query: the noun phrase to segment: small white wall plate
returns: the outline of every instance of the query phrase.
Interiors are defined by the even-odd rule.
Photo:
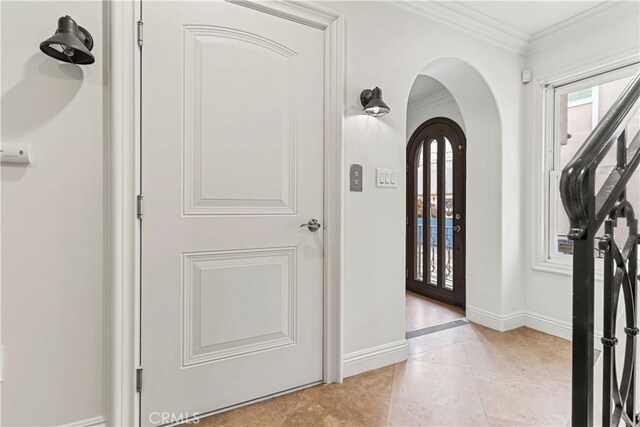
[[[397,181],[398,177],[397,174],[397,170],[376,168],[376,183],[377,187],[382,188],[396,188],[398,185]]]
[[[2,143],[0,146],[0,157],[2,164],[30,164],[31,161],[30,144],[16,143]]]

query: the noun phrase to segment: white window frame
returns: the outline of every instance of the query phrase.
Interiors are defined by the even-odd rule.
[[[582,75],[571,80],[566,79],[546,84],[543,91],[543,100],[545,111],[543,119],[544,160],[544,217],[542,250],[543,248],[542,262],[546,267],[551,268],[559,272],[571,273],[572,259],[571,255],[558,252],[556,238],[561,230],[556,230],[556,221],[559,198],[558,188],[562,170],[560,166],[560,138],[556,113],[560,108],[559,99],[561,95],[594,86],[591,99],[573,104],[568,107],[592,103],[592,129],[598,124],[597,116],[599,104],[599,92],[597,86],[612,81],[631,76],[637,71],[637,63],[623,66],[613,67],[607,70],[601,70],[590,75]],[[598,174],[609,175],[614,165],[601,165]],[[597,262],[595,270],[601,270],[601,266]]]

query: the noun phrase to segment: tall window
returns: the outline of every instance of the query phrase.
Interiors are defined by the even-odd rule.
[[[553,87],[553,138],[548,162],[549,186],[549,216],[547,225],[548,247],[547,258],[564,257],[572,254],[572,243],[566,236],[570,225],[559,194],[559,184],[562,171],[598,123],[604,116],[637,71],[637,66],[629,67],[570,83]],[[616,149],[610,149],[597,171],[596,184],[598,190],[616,164]],[[634,206],[640,206],[640,179],[636,175],[628,187],[628,194]],[[637,109],[627,129],[627,146],[640,129],[640,116]]]

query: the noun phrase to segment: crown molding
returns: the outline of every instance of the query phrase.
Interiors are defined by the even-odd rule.
[[[639,14],[639,3],[634,1],[609,0],[532,35],[524,32],[487,16],[455,1],[404,0],[390,2],[404,9],[413,12],[471,35],[497,46],[522,55],[527,55],[561,42],[586,31],[612,24],[615,20],[633,13]]]
[[[608,26],[621,17],[635,14],[638,17],[640,17],[640,3],[633,1],[607,1],[552,26],[533,35],[531,39],[527,53],[530,54],[562,42],[587,31]]]
[[[459,30],[493,44],[519,54],[526,54],[531,37],[530,35],[502,23],[463,5],[455,2],[408,0],[393,1],[393,4]]]
[[[250,8],[256,10],[318,29],[323,30],[327,28],[339,17],[338,13],[328,8],[322,7],[316,3],[307,1],[305,2],[286,0],[280,0],[265,2],[259,2],[252,0],[226,0],[227,2]]]

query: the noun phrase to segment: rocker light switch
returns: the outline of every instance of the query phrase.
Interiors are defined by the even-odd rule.
[[[397,187],[397,170],[386,169],[376,168],[376,183],[379,188],[393,188]]]
[[[362,182],[363,168],[361,164],[350,164],[350,191],[355,192],[362,192],[363,190]]]

